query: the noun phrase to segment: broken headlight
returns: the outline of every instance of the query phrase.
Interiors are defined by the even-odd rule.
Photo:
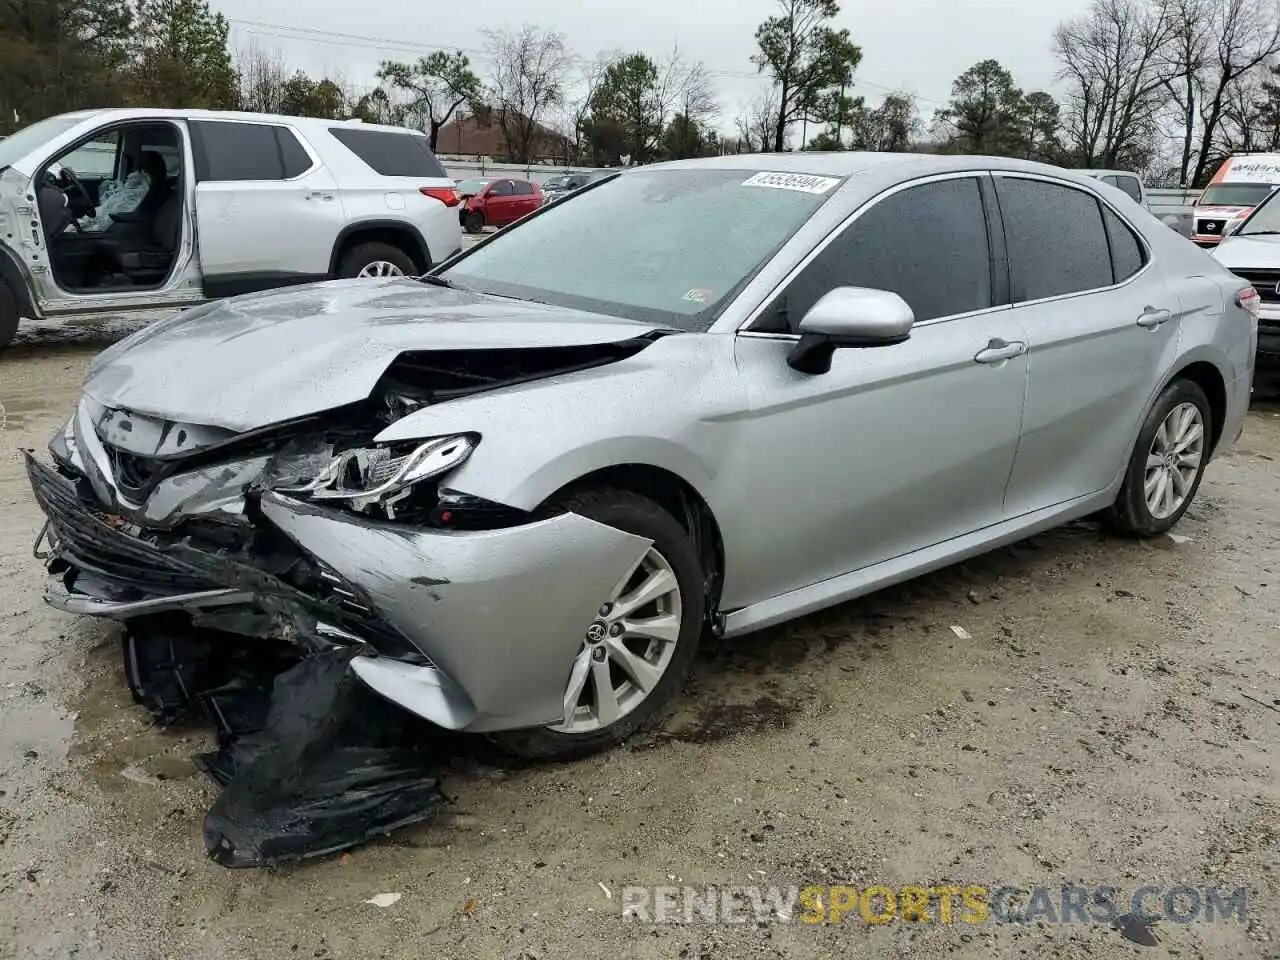
[[[395,516],[394,505],[409,495],[415,484],[438,477],[462,464],[480,441],[477,435],[456,435],[388,446],[353,448],[336,454],[313,480],[296,486],[277,486],[275,490],[315,501],[336,500],[362,512],[372,505],[379,504],[391,519]]]

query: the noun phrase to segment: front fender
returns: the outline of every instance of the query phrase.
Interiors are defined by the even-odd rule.
[[[731,336],[712,334],[664,337],[633,357],[605,366],[428,406],[403,418],[378,435],[378,443],[477,431],[482,439],[469,459],[443,482],[447,487],[519,509],[534,509],[552,493],[586,474],[608,467],[636,463],[663,468],[686,480],[715,510],[723,466],[729,462],[737,415],[746,405],[733,362]]]

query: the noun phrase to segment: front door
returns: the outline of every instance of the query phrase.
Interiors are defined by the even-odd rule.
[[[1063,503],[1108,488],[1129,460],[1134,434],[1146,413],[1154,386],[1175,357],[1184,303],[1162,275],[1146,268],[1150,255],[1136,232],[1091,192],[1060,182],[1002,174],[995,177],[1009,250],[1014,311],[1028,338],[1028,387],[1023,434],[1007,496],[1009,512],[1015,516]]]
[[[161,315],[202,300],[190,213],[191,165],[186,134],[182,124],[160,119],[140,119],[101,127],[55,157],[48,158],[37,173],[33,190],[45,196],[49,191],[47,171],[70,167],[93,201],[92,217],[81,207],[78,223],[55,231],[43,222],[49,212],[43,202],[36,205],[41,224],[25,247],[25,260],[33,281],[33,293],[41,314],[48,317],[105,319],[120,314],[158,311]],[[124,210],[132,210],[142,198],[127,182],[127,175],[137,169],[138,143],[152,150],[161,146],[172,165],[168,178],[179,199],[178,220],[171,234],[172,247],[167,276],[163,268],[149,275],[129,275],[112,259],[94,251],[98,240],[113,240],[112,201],[129,196]],[[74,198],[80,189],[64,178],[63,192]],[[151,243],[152,236],[143,236],[141,244]],[[111,198],[104,197],[109,188],[114,192]]]
[[[518,198],[515,193],[515,186],[512,180],[499,180],[489,187],[486,194],[485,209],[485,220],[488,225],[504,227],[519,217],[518,206]]]
[[[203,120],[190,122],[196,159],[196,217],[206,296],[222,297],[289,284],[326,279],[336,241],[346,221],[342,200],[333,177],[288,126],[253,122]]]
[[[804,268],[755,327],[737,338],[737,362],[751,397],[749,470],[743,471],[743,493],[752,513],[750,544],[741,554],[761,559],[733,572],[738,597],[754,602],[921,549],[1003,520],[1003,499],[1020,433],[1026,374],[1025,336],[1005,298],[1004,281],[993,268],[980,176],[966,174],[922,182],[887,195],[853,221]],[[895,346],[837,349],[829,373],[802,375],[786,365],[795,326],[820,295],[837,286],[859,286],[896,291],[911,305],[917,321],[909,340]]]

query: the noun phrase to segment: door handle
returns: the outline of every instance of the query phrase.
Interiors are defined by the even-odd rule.
[[[992,338],[986,347],[975,355],[974,360],[979,363],[986,364],[996,364],[1020,356],[1026,352],[1026,343],[1018,341],[1007,342],[999,338]]]
[[[1136,320],[1137,325],[1146,329],[1153,329],[1157,328],[1172,318],[1172,313],[1166,309],[1159,309],[1148,306]]]
[[[312,192],[307,195],[307,198],[311,200],[330,201],[334,200],[334,195],[330,193]]]

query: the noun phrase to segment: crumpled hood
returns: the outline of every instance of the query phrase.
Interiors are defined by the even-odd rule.
[[[208,304],[146,328],[106,350],[90,365],[84,392],[99,404],[178,422],[216,426],[243,432],[366,399],[393,360],[404,351],[553,347],[612,343],[632,339],[656,327],[613,317],[447,289],[404,278],[389,281],[355,280],[314,284]]]

